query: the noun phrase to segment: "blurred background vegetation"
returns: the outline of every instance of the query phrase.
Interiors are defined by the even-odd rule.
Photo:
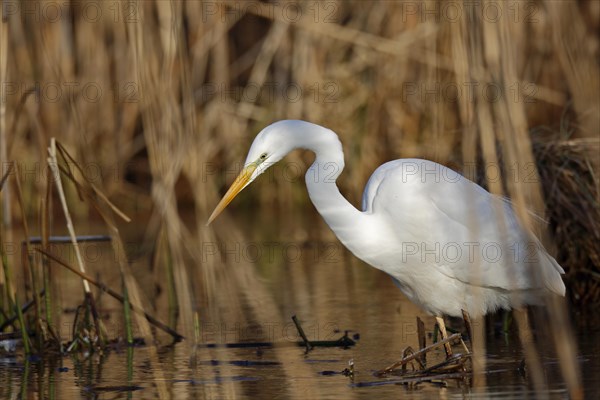
[[[132,229],[143,232],[143,244],[160,260],[163,247],[174,267],[180,307],[195,295],[208,300],[218,298],[216,281],[223,272],[220,259],[202,254],[203,245],[225,237],[244,238],[226,215],[211,227],[205,226],[208,215],[239,170],[255,133],[271,122],[282,119],[303,119],[329,127],[340,135],[346,155],[346,169],[339,182],[342,191],[357,207],[367,178],[382,162],[401,157],[428,158],[458,170],[492,191],[512,198],[523,221],[539,232],[543,227],[524,210],[533,210],[549,222],[548,242],[566,270],[570,295],[578,305],[600,303],[599,109],[600,1],[506,1],[446,2],[426,1],[325,1],[320,2],[198,1],[2,1],[0,157],[5,171],[9,161],[16,161],[21,175],[24,202],[33,234],[39,234],[40,205],[48,184],[47,149],[51,137],[56,137],[81,165],[86,176],[134,220]],[[312,156],[297,151],[236,201],[231,210],[257,226],[260,222],[253,209],[269,209],[271,219],[260,224],[279,224],[288,213],[304,214],[323,238],[332,236],[311,206],[301,181]],[[4,241],[23,223],[12,183],[2,189]],[[85,227],[99,215],[70,188],[68,199],[77,225]],[[306,238],[309,226],[283,228],[293,240]],[[54,206],[53,233],[65,231],[58,202]],[[202,279],[190,283],[189,274],[201,270]]]

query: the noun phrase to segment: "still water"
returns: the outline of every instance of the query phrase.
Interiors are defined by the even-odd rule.
[[[317,220],[307,222],[308,228],[300,231],[281,228],[252,237],[252,228],[247,239],[227,239],[203,242],[190,278],[201,293],[204,263],[225,264],[226,268],[216,270],[210,284],[216,290],[198,295],[199,322],[195,349],[190,339],[169,347],[167,338],[162,337],[155,357],[147,346],[131,348],[123,346],[101,354],[78,353],[60,358],[25,359],[4,354],[0,358],[0,399],[32,398],[63,399],[89,398],[108,399],[124,398],[147,399],[163,397],[178,399],[229,398],[358,398],[494,398],[513,399],[536,396],[529,379],[519,368],[524,356],[516,333],[500,334],[502,315],[489,321],[486,338],[486,373],[482,385],[475,388],[470,378],[421,383],[417,385],[395,384],[398,377],[378,378],[373,373],[398,361],[407,345],[417,349],[416,315],[422,318],[430,335],[435,322],[406,299],[386,275],[355,260]],[[598,398],[600,394],[600,335],[598,329],[588,325],[575,329],[579,348],[578,362],[582,370],[587,398]],[[167,321],[163,274],[155,269],[149,274],[148,259],[138,254],[134,270],[159,319]],[[62,338],[68,340],[73,307],[80,301],[80,283],[63,270],[55,278],[61,281]],[[549,345],[547,352],[541,355],[549,398],[569,398],[556,354]],[[307,353],[296,343],[301,340],[291,318],[297,316],[309,340],[336,340],[346,332],[357,340],[351,348],[318,347]],[[120,335],[119,304],[100,295],[99,304],[112,337]],[[112,278],[106,271],[111,262],[98,257],[97,265],[91,264],[91,273],[102,271],[102,280],[119,289],[118,273]],[[253,345],[247,347],[210,347],[214,344],[272,342],[276,347]],[[341,373],[351,361],[355,367],[353,377]],[[441,359],[444,353],[440,350],[429,355],[427,360]],[[460,321],[453,321],[455,329],[464,329]]]

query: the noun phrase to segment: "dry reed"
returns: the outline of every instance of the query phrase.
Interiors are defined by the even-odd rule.
[[[459,169],[471,179],[480,180],[493,192],[511,196],[521,220],[537,232],[543,232],[526,210],[550,217],[550,233],[557,241],[558,261],[565,267],[567,283],[576,305],[592,307],[600,302],[599,195],[600,162],[596,150],[599,144],[598,33],[600,21],[594,16],[595,2],[545,2],[515,3],[497,19],[481,13],[482,4],[502,6],[499,2],[457,3],[462,17],[453,20],[444,2],[323,2],[312,8],[297,4],[302,12],[296,19],[282,12],[282,4],[261,3],[245,8],[242,2],[176,2],[148,1],[128,3],[97,3],[100,17],[92,21],[77,4],[64,3],[73,18],[30,18],[20,10],[4,15],[0,52],[0,75],[3,91],[0,106],[0,161],[18,160],[25,171],[24,201],[47,197],[42,155],[53,135],[78,159],[89,182],[102,188],[108,198],[134,213],[149,214],[145,241],[153,248],[164,231],[174,281],[183,335],[194,338],[194,315],[217,322],[225,310],[244,320],[242,309],[251,308],[254,318],[285,321],[267,288],[249,272],[251,267],[228,260],[226,265],[202,253],[203,244],[246,239],[223,218],[223,230],[203,226],[221,191],[233,177],[255,132],[277,119],[301,118],[325,125],[338,132],[345,147],[348,167],[338,183],[356,205],[369,174],[382,162],[399,157],[425,157]],[[237,201],[237,207],[272,207],[276,216],[308,206],[303,185],[291,184],[285,171],[303,170],[309,158],[298,152]],[[11,220],[23,222],[6,188],[1,192],[5,241],[13,241]],[[75,219],[91,218],[98,215],[91,203],[75,201],[77,188],[65,193]],[[571,136],[530,134],[533,127],[543,125],[560,132],[565,112],[573,118]],[[483,324],[475,324],[475,365],[484,368]],[[577,376],[568,378],[572,396],[577,397]],[[231,382],[223,391],[235,394],[238,386]],[[294,233],[305,237],[309,228],[297,227]],[[433,15],[425,13],[425,4],[439,11]],[[533,164],[532,181],[524,178]],[[496,169],[506,172],[501,178],[492,174]],[[222,296],[224,292],[243,293],[239,296]],[[4,287],[6,278],[0,271],[0,286]],[[45,222],[44,237],[53,228]],[[126,256],[118,256],[125,271]],[[131,302],[140,301],[132,290]],[[328,238],[328,230],[317,234]]]

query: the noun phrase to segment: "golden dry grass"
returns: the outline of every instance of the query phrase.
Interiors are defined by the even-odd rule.
[[[559,2],[555,1],[451,3],[447,2],[354,2],[332,1],[300,3],[165,1],[78,3],[58,5],[59,17],[52,13],[57,3],[41,1],[22,3],[5,1],[1,46],[0,156],[3,164],[15,159],[26,172],[22,193],[31,219],[39,220],[39,200],[46,194],[45,150],[52,136],[67,146],[95,184],[126,209],[148,218],[146,239],[152,246],[163,231],[168,245],[160,248],[171,259],[185,336],[192,337],[194,310],[216,319],[225,308],[240,314],[241,304],[256,296],[265,302],[249,303],[256,316],[278,312],[261,283],[235,267],[233,280],[225,278],[224,266],[213,258],[202,257],[201,246],[229,236],[242,237],[230,223],[222,231],[204,225],[223,188],[232,180],[256,131],[274,120],[300,118],[328,126],[339,134],[345,146],[348,167],[339,182],[343,192],[357,205],[366,179],[380,163],[394,158],[423,157],[454,167],[497,193],[512,197],[522,222],[543,233],[526,209],[548,217],[556,246],[576,302],[596,305],[600,300],[599,199],[600,100],[598,58],[600,21],[597,2]],[[302,185],[289,183],[288,171],[302,171],[309,158],[298,152],[237,202],[274,207],[275,213],[304,210],[307,199]],[[20,219],[9,184],[2,191],[5,242]],[[77,202],[75,190],[67,193],[75,219],[97,215],[86,203]],[[244,300],[230,298],[223,305],[215,287],[245,292]],[[540,126],[555,134],[541,134],[531,129]],[[199,269],[201,280],[191,279]]]
[[[59,11],[74,17],[49,19],[55,3],[33,2],[28,12],[11,1],[3,31],[2,141],[3,159],[22,161],[25,176],[30,178],[24,194],[34,214],[45,171],[41,164],[51,135],[70,147],[89,173],[112,196],[138,203],[138,207],[155,207],[174,224],[174,235],[184,234],[173,209],[177,198],[162,198],[177,185],[190,188],[199,227],[224,186],[230,181],[253,135],[261,127],[280,118],[302,118],[327,125],[341,135],[349,160],[340,184],[353,201],[357,201],[367,176],[382,162],[392,158],[417,156],[433,159],[460,169],[475,180],[476,162],[494,166],[483,170],[490,175],[504,162],[507,171],[517,173],[517,179],[486,178],[491,191],[508,193],[521,210],[525,205],[543,215],[544,205],[537,180],[523,178],[534,161],[530,141],[545,143],[584,138],[585,146],[598,146],[597,18],[593,18],[596,3],[542,2],[512,3],[499,18],[490,12],[503,4],[491,2],[469,11],[464,5],[411,2],[329,2],[294,13],[296,2],[286,7],[257,3],[250,7],[238,2],[185,3],[148,2],[84,7],[80,4]],[[297,204],[303,187],[285,184],[282,171],[273,175],[275,190],[255,190],[246,196],[262,203]],[[565,114],[572,120],[569,137],[529,135],[531,128],[541,125],[560,131]],[[583,162],[597,169],[598,161],[593,151],[588,151]],[[6,221],[16,212],[14,203],[4,202],[13,212],[4,212]],[[289,162],[303,164],[303,155],[293,154]],[[152,188],[142,184],[146,173],[152,177]],[[591,173],[597,187],[599,175]]]

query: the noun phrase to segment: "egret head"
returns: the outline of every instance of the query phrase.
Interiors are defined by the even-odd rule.
[[[242,170],[224,196],[218,204],[209,218],[207,225],[215,219],[240,192],[260,175],[277,162],[296,147],[295,135],[292,133],[294,124],[302,121],[280,121],[266,127],[255,138],[248,153],[244,166]]]

